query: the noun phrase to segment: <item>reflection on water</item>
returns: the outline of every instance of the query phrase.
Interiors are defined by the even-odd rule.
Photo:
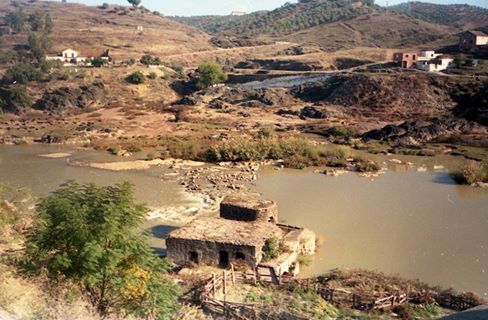
[[[269,88],[289,88],[308,83],[311,83],[330,78],[332,76],[329,74],[318,74],[316,75],[288,76],[272,78],[261,81],[256,81],[240,84],[234,85],[237,87],[250,90],[253,90]]]
[[[390,168],[402,168],[370,180],[351,173],[338,177],[329,177],[311,172],[265,170],[258,181],[258,189],[266,196],[278,201],[281,219],[287,223],[304,226],[316,231],[322,240],[319,251],[309,267],[304,268],[304,275],[317,275],[336,267],[349,268],[363,268],[399,274],[409,278],[418,278],[427,282],[457,289],[474,291],[487,295],[488,288],[488,190],[454,185],[450,176],[445,170],[418,172],[418,167],[390,165]],[[438,161],[438,159],[427,159],[424,161]]]

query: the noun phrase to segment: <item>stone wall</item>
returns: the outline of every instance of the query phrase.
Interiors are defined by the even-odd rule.
[[[259,221],[276,223],[278,220],[278,210],[276,202],[268,200],[258,199],[250,197],[236,196],[228,196],[220,203],[220,217],[226,219],[240,221]]]
[[[261,260],[262,256],[261,248],[257,248],[253,246],[234,245],[211,242],[195,240],[173,238],[169,237],[166,241],[168,256],[174,262],[180,265],[184,265],[192,262],[207,265],[219,265],[227,254],[229,263],[236,261],[242,262],[244,260],[249,267],[252,268],[256,267],[257,262]]]

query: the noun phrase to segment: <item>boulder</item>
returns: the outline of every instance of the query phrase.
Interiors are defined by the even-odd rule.
[[[320,110],[312,106],[308,106],[301,109],[299,114],[300,118],[305,119],[305,118],[318,119],[324,119],[328,118],[327,112],[324,110]]]

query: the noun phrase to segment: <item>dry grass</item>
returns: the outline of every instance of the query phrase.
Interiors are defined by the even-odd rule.
[[[53,288],[48,286],[45,279],[25,279],[16,274],[14,270],[10,267],[0,264],[0,307],[17,319],[34,319],[45,320],[62,319],[95,320],[100,318],[88,303],[82,299],[80,295],[66,288]]]

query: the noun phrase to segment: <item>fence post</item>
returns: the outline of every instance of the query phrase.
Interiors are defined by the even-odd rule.
[[[256,285],[258,281],[258,276],[257,267],[255,267],[254,270],[254,285]]]
[[[234,287],[235,285],[235,278],[234,267],[232,263],[231,265],[231,271],[232,283]]]
[[[226,280],[227,276],[226,271],[225,269],[223,272],[223,279],[222,277],[223,281],[222,279],[223,283],[223,287],[224,303],[226,299],[225,300],[226,292]]]

